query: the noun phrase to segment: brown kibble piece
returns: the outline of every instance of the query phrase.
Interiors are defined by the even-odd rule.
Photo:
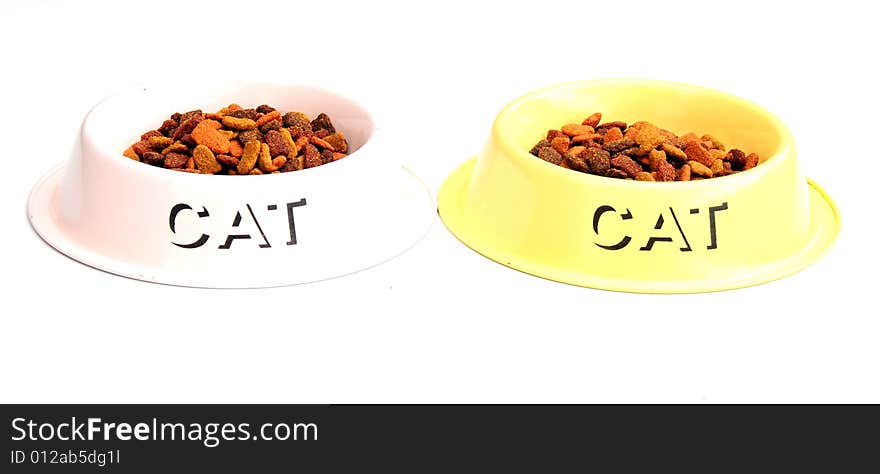
[[[636,145],[636,142],[630,139],[624,138],[623,139],[612,141],[611,142],[605,141],[602,147],[610,152],[614,153],[623,151],[628,149]]]
[[[162,133],[160,131],[156,130],[152,130],[147,132],[146,132],[140,136],[141,141],[149,141],[150,138],[155,137],[162,137]]]
[[[699,162],[695,161],[689,161],[687,164],[689,165],[692,173],[699,176],[712,178],[713,174],[711,168],[706,166]]]
[[[713,176],[717,177],[718,176],[722,176],[724,171],[723,160],[719,159],[716,159],[712,164],[710,168],[712,172]]]
[[[551,141],[555,138],[560,137],[568,137],[560,130],[559,130],[552,129],[548,131],[546,136],[546,140]]]
[[[243,152],[237,167],[237,172],[240,174],[247,174],[253,169],[257,162],[261,149],[261,142],[254,140],[244,143]]]
[[[280,119],[276,119],[271,121],[260,126],[259,129],[261,132],[266,133],[271,130],[278,130],[282,128],[282,123]]]
[[[597,112],[591,115],[582,121],[582,125],[585,125],[593,128],[594,129],[597,127],[602,118],[602,114]]]
[[[172,152],[165,155],[164,164],[165,168],[177,168],[182,167],[186,164],[190,157],[186,155],[181,153]]]
[[[244,144],[250,141],[263,141],[263,134],[258,130],[246,130],[248,131],[243,131],[239,133],[238,140],[243,144]]]
[[[571,147],[563,156],[564,160],[560,165],[565,165],[567,168],[585,172],[589,172],[590,168],[588,163],[586,160],[586,153],[587,148],[583,146]]]
[[[640,181],[655,181],[654,177],[651,173],[642,171],[644,172],[638,172],[634,177],[635,180]]]
[[[303,153],[304,163],[305,168],[310,168],[314,167],[319,166],[323,163],[320,156],[320,152],[318,150],[314,145],[310,144],[306,144],[303,149]]]
[[[674,166],[664,159],[664,160],[656,162],[656,177],[658,181],[665,181],[663,182],[675,181],[678,174]]]
[[[149,151],[151,152],[146,152],[142,158],[142,162],[155,166],[163,166],[165,157],[160,153]]]
[[[266,104],[260,104],[256,109],[257,113],[267,114],[272,112],[276,110],[276,109]]]
[[[284,114],[282,118],[283,124],[286,127],[297,127],[311,131],[311,123],[308,117],[304,114],[300,112],[289,112]]]
[[[611,166],[611,156],[609,152],[601,148],[595,147],[590,147],[585,153],[585,158],[589,166],[589,170],[594,174],[598,174],[600,175],[606,173]]]
[[[168,119],[163,122],[161,126],[157,129],[162,135],[170,137],[170,134],[180,125],[176,120]]]
[[[327,149],[321,151],[321,159],[323,164],[326,164],[333,161],[333,152]]]
[[[324,113],[319,113],[318,115],[311,123],[312,130],[324,129],[333,134],[336,131],[329,117]]]
[[[611,122],[608,122],[601,124],[596,127],[597,130],[605,128],[614,127],[622,129],[626,129],[627,127],[627,123],[622,121],[615,121]]]
[[[628,177],[634,178],[636,174],[643,171],[643,168],[637,163],[626,155],[616,155],[610,162],[612,166],[625,172]]]
[[[546,147],[540,149],[538,153],[538,157],[543,160],[554,164],[558,165],[562,162],[563,158],[562,154],[561,154],[552,147]]]
[[[611,168],[606,171],[605,176],[612,178],[623,179],[624,179],[628,178],[628,174],[625,172],[621,170],[615,168]]]
[[[203,120],[203,114],[199,113],[189,112],[181,116],[180,125],[172,134],[171,138],[175,140],[180,140],[185,135],[190,134],[195,127]]]
[[[550,141],[545,139],[541,139],[530,151],[530,155],[531,154],[538,157],[538,153],[541,148],[550,147]]]
[[[289,158],[280,169],[281,172],[290,172],[298,170],[297,165],[298,159],[300,159],[303,157],[296,157],[292,158]]]
[[[152,151],[152,149],[149,145],[148,140],[141,140],[130,147],[138,157],[142,157],[146,152]]]
[[[349,156],[345,153],[338,152],[334,152],[332,156],[332,161],[337,161],[347,156]]]
[[[269,153],[273,156],[277,156],[282,155],[287,156],[291,150],[290,144],[283,137],[281,133],[275,130],[271,130],[265,134],[265,144],[268,145]]]
[[[239,162],[239,158],[230,155],[226,155],[220,154],[222,155],[216,155],[215,159],[225,167],[230,168],[237,168]]]
[[[253,109],[238,109],[226,114],[230,117],[237,118],[244,118],[256,121],[259,115],[257,111]]]
[[[745,153],[738,149],[731,149],[726,155],[724,159],[730,163],[733,170],[742,170],[745,165],[746,159]]]

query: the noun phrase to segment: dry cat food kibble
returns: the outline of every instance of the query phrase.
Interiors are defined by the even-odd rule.
[[[711,135],[697,136],[694,132],[678,136],[649,122],[641,121],[628,125],[620,121],[600,123],[602,117],[601,113],[594,113],[579,123],[566,124],[561,129],[548,131],[547,135],[532,148],[531,154],[556,165],[586,173],[614,178],[630,179],[642,181],[689,181],[724,176],[753,168],[760,162],[756,153],[747,154],[737,149],[726,150],[725,146]]]
[[[265,104],[253,109],[246,109],[236,104],[231,104],[215,113],[205,113],[200,110],[173,114],[157,129],[144,133],[139,141],[124,151],[123,156],[148,164],[179,171],[201,174],[262,174],[295,171],[314,167],[344,158],[348,152],[348,144],[343,133],[335,129],[329,117],[321,112],[313,121],[302,112],[281,112]]]

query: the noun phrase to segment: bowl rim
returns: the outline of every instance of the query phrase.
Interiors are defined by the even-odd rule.
[[[659,187],[667,189],[673,188],[710,186],[721,178],[730,181],[739,180],[746,182],[754,180],[758,175],[780,166],[783,160],[778,157],[793,155],[795,148],[793,136],[785,123],[774,114],[756,103],[733,94],[708,87],[693,84],[672,81],[637,78],[608,78],[565,82],[529,91],[519,96],[505,105],[493,122],[491,135],[500,148],[513,159],[525,165],[550,173],[558,173],[559,179],[579,180],[588,185],[608,184],[638,188],[646,188]],[[512,143],[503,124],[522,104],[539,97],[568,89],[601,86],[606,85],[627,85],[631,86],[644,85],[659,86],[719,95],[763,117],[773,125],[773,129],[779,137],[780,143],[771,154],[752,169],[720,177],[693,181],[653,182],[610,178],[569,169],[544,161]]]
[[[242,175],[230,175],[218,174],[208,175],[175,171],[164,167],[152,166],[123,156],[121,152],[117,153],[94,137],[101,136],[94,133],[94,114],[109,103],[121,97],[151,88],[158,90],[175,86],[188,88],[197,87],[200,83],[192,80],[174,81],[161,80],[129,85],[107,95],[91,107],[83,119],[80,130],[81,140],[90,142],[96,151],[108,157],[119,158],[117,165],[130,168],[133,172],[145,172],[161,178],[180,179],[204,179],[209,177],[236,178],[241,179]],[[303,176],[302,172],[309,172],[309,177],[318,174],[315,170],[331,166],[335,169],[354,166],[339,163],[353,161],[348,159],[364,149],[371,150],[375,147],[378,128],[375,116],[363,102],[344,93],[308,83],[291,83],[276,81],[241,79],[234,79],[208,81],[208,85],[234,84],[260,87],[264,86],[279,87],[293,87],[315,91],[344,99],[360,110],[369,122],[370,126],[366,141],[354,151],[350,152],[346,158],[314,167],[286,173],[267,173],[256,176],[273,176],[265,179],[291,179],[294,175]],[[320,173],[330,172],[325,170]]]

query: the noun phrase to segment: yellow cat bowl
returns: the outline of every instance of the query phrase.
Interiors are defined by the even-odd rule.
[[[564,84],[528,93],[506,106],[497,117],[482,154],[459,167],[442,185],[438,198],[439,214],[450,231],[469,247],[499,263],[536,276],[586,287],[644,293],[685,293],[724,290],[763,283],[798,272],[824,255],[839,231],[839,215],[830,197],[817,185],[806,178],[800,168],[791,134],[778,118],[753,103],[725,93],[693,85],[643,80],[599,80]],[[601,177],[562,168],[531,155],[528,150],[552,128],[580,120],[594,112],[602,112],[608,120],[648,121],[679,134],[691,131],[710,134],[731,147],[758,153],[762,161],[754,169],[722,177],[690,182],[642,182]]]

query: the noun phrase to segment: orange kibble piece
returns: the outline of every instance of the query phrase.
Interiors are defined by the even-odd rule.
[[[562,127],[561,130],[564,134],[570,137],[589,134],[595,132],[594,128],[586,125],[576,124],[567,124]]]
[[[559,136],[551,140],[550,146],[559,153],[564,155],[568,150],[570,146],[570,141],[568,137]]]
[[[312,144],[332,152],[337,150],[329,143],[323,139],[313,135],[310,139],[310,141]]]
[[[620,140],[624,138],[624,136],[620,129],[616,127],[609,127],[603,138],[604,143],[609,143],[615,141]]]
[[[697,162],[707,167],[710,167],[714,161],[714,159],[707,149],[698,141],[690,141],[685,150],[684,150],[688,160]]]
[[[279,111],[275,110],[264,115],[257,120],[256,120],[255,124],[257,128],[261,127],[265,124],[270,122],[273,120],[279,120],[283,117]]]
[[[210,149],[213,153],[224,154],[229,153],[230,147],[230,142],[227,136],[219,130],[221,126],[220,122],[208,119],[202,121],[195,127],[191,133],[193,139],[199,145],[203,145]]]
[[[686,164],[684,165],[683,165],[679,171],[678,176],[678,181],[690,181],[691,179],[691,170],[690,165]]]
[[[759,162],[759,156],[755,153],[751,153],[746,157],[744,167],[743,165],[743,170],[747,170],[756,167]]]
[[[699,176],[712,178],[713,174],[711,168],[706,166],[699,162],[695,161],[690,161],[686,164],[689,165],[692,173]]]
[[[230,140],[229,151],[229,155],[236,157],[242,157],[243,148],[241,144],[238,140]]]
[[[582,121],[582,125],[588,126],[595,129],[601,121],[602,114],[597,112],[591,115]]]
[[[695,133],[691,132],[683,135],[679,137],[684,143],[688,144],[692,142],[700,142],[701,140]]]
[[[131,146],[130,146],[123,152],[123,156],[124,156],[131,159],[136,161],[140,161],[140,159],[138,155],[134,152]]]

